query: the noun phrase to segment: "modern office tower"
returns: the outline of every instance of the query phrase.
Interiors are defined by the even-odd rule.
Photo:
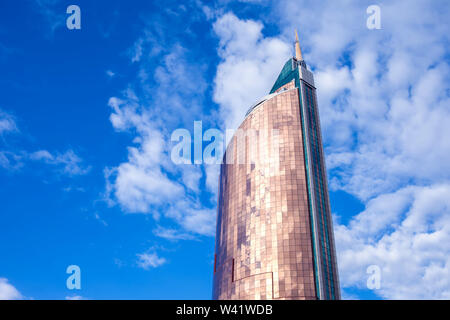
[[[340,291],[326,173],[314,79],[303,58],[296,33],[295,56],[287,61],[269,94],[251,107],[239,128],[229,143],[221,165],[213,282],[213,299],[340,299]]]

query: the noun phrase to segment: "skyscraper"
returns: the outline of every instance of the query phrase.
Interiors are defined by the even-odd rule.
[[[314,79],[303,59],[298,37],[296,32],[295,56],[286,62],[269,94],[249,109],[237,132],[244,132],[243,139],[241,134],[235,134],[228,144],[220,174],[213,284],[213,299],[340,299],[340,291],[326,173]]]

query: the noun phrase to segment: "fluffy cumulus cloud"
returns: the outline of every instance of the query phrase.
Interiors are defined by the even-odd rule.
[[[19,291],[11,284],[9,283],[8,279],[2,278],[0,278],[0,300],[16,300],[23,299],[23,297]]]
[[[157,124],[157,120],[153,120],[149,109],[141,106],[138,101],[122,100],[111,98],[109,104],[113,110],[110,118],[114,127],[119,130],[128,130],[132,128],[137,135],[134,140],[135,145],[128,147],[128,160],[107,171],[108,187],[110,194],[110,198],[117,202],[126,212],[152,214],[155,219],[159,220],[161,215],[174,221],[187,232],[204,235],[211,235],[214,229],[214,210],[203,208],[199,200],[199,186],[203,172],[200,167],[192,165],[175,165],[172,161],[170,155],[170,146],[168,142],[170,135],[165,129]]]
[[[171,180],[162,165],[171,162],[166,149],[166,143],[160,131],[155,128],[144,109],[140,114],[133,105],[129,105],[133,102],[126,103],[115,98],[111,98],[109,104],[114,110],[110,118],[113,125],[116,129],[121,130],[128,129],[130,126],[134,127],[139,135],[135,141],[138,142],[138,146],[130,146],[128,149],[128,161],[115,168],[116,176],[114,185],[116,198],[125,209],[131,212],[136,212],[145,213],[150,211],[151,206],[160,205],[182,196],[184,191],[181,185]],[[156,210],[154,214],[159,214]]]
[[[352,218],[348,224],[335,224],[342,287],[366,289],[367,267],[374,264],[380,267],[382,279],[380,289],[374,292],[384,298],[448,298],[450,290],[449,236],[450,214],[449,206],[450,154],[449,125],[450,113],[449,67],[448,63],[449,23],[447,17],[450,10],[448,1],[381,1],[381,30],[368,30],[366,25],[368,1],[358,2],[344,1],[315,2],[292,0],[282,0],[273,3],[278,26],[282,31],[279,38],[265,37],[262,33],[263,22],[243,19],[231,13],[220,16],[213,27],[220,39],[219,55],[223,59],[217,70],[214,99],[219,103],[227,125],[236,125],[252,102],[267,91],[291,50],[283,39],[290,37],[294,28],[298,28],[307,63],[315,74],[331,189],[345,191],[360,199],[365,205],[365,210]]]
[[[160,266],[166,263],[166,259],[158,256],[155,252],[151,252],[153,253],[147,253],[137,254],[138,258],[137,265],[141,268],[147,270],[151,268],[155,268]]]
[[[366,272],[370,266],[377,266],[380,271],[380,287],[376,293],[390,299],[450,299],[450,184],[440,184],[427,187],[408,186],[393,193],[383,194],[369,201],[364,211],[359,214],[346,226],[340,224],[336,228],[336,240],[339,245],[339,260],[341,283],[347,287],[366,288],[368,276]]]
[[[171,240],[191,239],[199,235],[213,235],[215,220],[214,204],[206,204],[201,201],[205,169],[198,165],[177,165],[171,161],[171,133],[178,128],[186,128],[192,130],[195,117],[201,115],[204,96],[207,85],[204,79],[204,65],[191,56],[192,52],[179,42],[173,41],[166,32],[159,30],[160,21],[155,21],[144,27],[143,34],[129,51],[130,62],[138,67],[136,78],[120,96],[110,98],[109,103],[111,110],[110,120],[113,127],[119,132],[125,132],[133,135],[133,141],[127,150],[128,160],[104,171],[107,181],[107,197],[110,204],[118,204],[125,212],[134,213],[151,214],[159,225],[154,232],[159,237]],[[141,257],[153,258],[146,255]]]
[[[13,116],[9,113],[5,112],[0,109],[0,136],[4,134],[5,133],[17,131],[17,128],[16,123]]]
[[[228,13],[221,16],[215,21],[213,28],[220,40],[218,53],[222,60],[218,66],[215,80],[214,99],[220,106],[220,113],[226,128],[233,129],[238,127],[249,107],[258,99],[268,94],[279,72],[280,68],[289,57],[292,50],[290,44],[277,38],[264,37],[262,32],[263,24],[258,21],[240,19],[232,13]]]

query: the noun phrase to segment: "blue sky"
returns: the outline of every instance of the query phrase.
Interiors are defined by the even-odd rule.
[[[193,132],[193,121],[202,121],[203,128],[236,128],[249,106],[268,92],[285,61],[293,54],[293,30],[298,27],[306,61],[315,73],[327,161],[343,295],[347,299],[450,298],[450,140],[443,138],[450,136],[448,22],[449,4],[445,1],[380,1],[382,29],[370,31],[366,26],[368,1],[327,1],[320,3],[304,1],[163,1],[104,1],[20,0],[0,3],[0,284],[0,298],[45,299],[210,299],[211,293],[218,166],[214,165],[175,165],[170,159],[171,133],[179,127]],[[66,7],[76,3],[81,9],[81,30],[66,29]],[[81,267],[81,290],[66,289],[66,268],[73,264]],[[367,266],[380,266],[382,287],[376,290],[367,289]]]

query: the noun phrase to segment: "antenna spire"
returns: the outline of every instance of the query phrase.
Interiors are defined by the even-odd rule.
[[[303,59],[300,45],[298,35],[297,30],[295,30],[295,39],[296,37],[295,46],[295,57],[297,60],[298,61],[303,61]]]

